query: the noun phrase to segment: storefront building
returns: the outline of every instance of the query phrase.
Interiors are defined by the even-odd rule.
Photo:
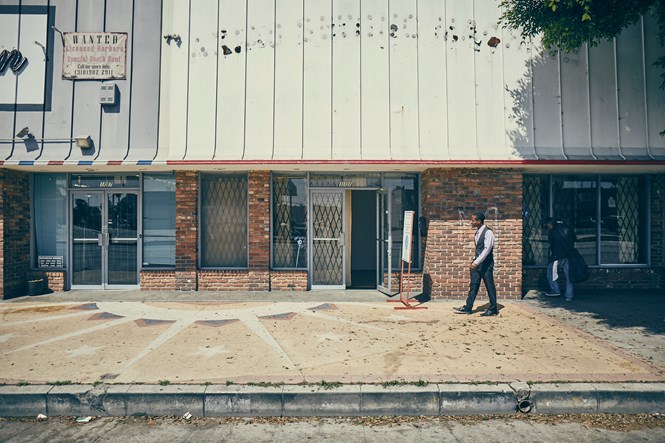
[[[529,289],[543,289],[548,249],[544,219],[553,214],[576,229],[579,250],[593,269],[585,288],[663,288],[665,165],[665,98],[654,62],[665,49],[657,44],[655,18],[648,16],[611,42],[573,54],[548,54],[535,42],[498,27],[499,3],[493,0],[375,1],[117,0],[4,2],[0,4],[0,45],[0,148],[2,297],[27,294],[30,281],[43,279],[51,290],[139,288],[143,290],[264,291],[376,289],[393,295],[407,279],[401,273],[405,213],[413,214],[410,284],[413,291],[424,291],[434,297],[465,298],[473,243],[469,215],[482,210],[497,237],[495,277],[500,298],[518,298]]]

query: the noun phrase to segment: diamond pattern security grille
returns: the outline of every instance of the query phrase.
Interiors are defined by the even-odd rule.
[[[548,247],[548,236],[543,224],[547,216],[547,212],[549,207],[549,196],[548,181],[546,177],[532,177],[526,176],[523,182],[523,265],[542,265],[547,263]]]
[[[233,176],[203,175],[201,182],[201,264],[205,267],[247,267],[247,180],[246,176]]]
[[[305,268],[307,264],[307,247],[305,223],[306,219],[306,207],[299,202],[293,202],[292,198],[297,192],[293,180],[305,180],[275,176],[273,180],[273,267],[278,268]]]
[[[640,263],[639,223],[640,197],[639,181],[638,177],[622,177],[617,180],[617,197],[616,214],[619,246],[619,263]]]
[[[312,192],[312,208],[313,252],[312,258],[313,266],[312,284],[317,285],[343,285],[343,247],[338,240],[342,237],[343,215],[343,193],[326,193]]]

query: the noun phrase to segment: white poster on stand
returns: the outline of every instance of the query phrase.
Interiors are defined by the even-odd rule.
[[[411,263],[412,239],[413,223],[414,215],[414,211],[405,211],[404,214],[403,240],[402,243],[402,261],[409,263]]]

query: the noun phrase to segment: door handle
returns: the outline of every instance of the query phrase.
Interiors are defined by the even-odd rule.
[[[340,235],[339,240],[338,238],[338,243],[340,246],[344,246],[345,244],[345,236],[343,231]]]
[[[107,233],[101,233],[99,234],[98,235],[98,245],[103,247],[109,245],[109,234]]]

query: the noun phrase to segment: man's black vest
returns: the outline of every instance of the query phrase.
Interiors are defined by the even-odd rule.
[[[474,259],[480,255],[484,249],[485,243],[485,236],[489,230],[484,224],[479,229],[484,229],[482,235],[477,239],[476,246],[475,255]],[[485,258],[481,264],[489,264],[493,263],[493,247],[489,254]]]

